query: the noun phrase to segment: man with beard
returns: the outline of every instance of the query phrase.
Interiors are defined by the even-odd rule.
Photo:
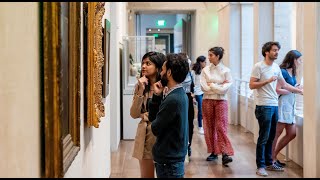
[[[161,80],[155,83],[153,86],[154,93],[152,99],[149,103],[149,121],[152,121],[151,128],[153,133],[157,138],[152,150],[153,158],[155,163],[156,173],[158,178],[182,178],[184,175],[184,161],[187,153],[188,141],[188,98],[181,84],[184,80],[189,70],[188,61],[177,54],[168,54],[167,58],[162,67],[161,76]]]
[[[301,89],[293,87],[285,81],[282,75],[279,65],[273,62],[277,59],[278,53],[281,47],[279,43],[271,41],[264,44],[262,48],[262,55],[265,57],[264,60],[259,62],[254,65],[251,76],[249,85],[250,89],[255,89],[254,95],[255,95],[254,99],[256,104],[255,115],[258,121],[259,125],[259,136],[257,141],[256,152],[256,161],[257,169],[256,174],[262,176],[267,176],[268,174],[265,170],[279,171],[283,171],[283,168],[279,166],[276,162],[273,162],[272,157],[272,146],[276,131],[276,127],[278,119],[278,96],[276,90],[276,86],[278,82],[282,88],[294,93],[302,93]]]

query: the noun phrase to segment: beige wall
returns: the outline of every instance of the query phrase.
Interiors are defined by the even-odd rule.
[[[40,177],[40,130],[39,93],[39,22],[38,3],[34,2],[26,3],[7,3],[1,2],[0,5],[0,95],[0,118],[1,122],[0,131],[0,140],[1,144],[0,151],[0,177]]]
[[[193,54],[195,55],[193,60],[195,61],[198,56],[203,55],[207,57],[208,53],[208,50],[213,47],[219,45],[219,32],[219,28],[223,22],[219,22],[218,17],[217,7],[213,5],[211,6],[207,6],[207,8],[205,9],[199,9],[196,11],[196,15],[195,17],[196,21],[195,26],[195,32],[193,44]]]
[[[320,96],[318,95],[320,91],[320,61],[319,63],[320,49],[320,4],[317,2],[304,2],[303,5],[303,14],[304,20],[302,26],[304,27],[303,38],[304,39],[303,43],[304,53],[303,51],[304,67],[303,71],[304,81],[304,107],[303,140],[303,168],[304,177],[309,178],[320,178],[320,130]]]

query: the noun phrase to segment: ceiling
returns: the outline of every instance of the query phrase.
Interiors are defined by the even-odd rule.
[[[217,8],[219,4],[218,2],[129,2],[128,5],[128,9],[133,10],[137,13],[144,14],[178,14],[176,13],[186,14],[191,13],[197,10],[206,10],[209,8]]]

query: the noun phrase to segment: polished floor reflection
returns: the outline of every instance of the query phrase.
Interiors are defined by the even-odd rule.
[[[206,146],[204,136],[199,134],[197,128],[194,129],[194,132],[192,148],[192,155],[189,163],[186,163],[185,170],[185,177],[190,178],[194,177],[205,178],[223,177],[224,178],[237,178],[252,177],[250,178],[260,177],[255,174],[256,169],[255,158],[255,145],[253,141],[253,134],[249,133],[245,133],[245,129],[240,126],[229,125],[228,133],[235,152],[235,156],[233,156],[233,162],[229,164],[229,167],[223,167],[221,157],[220,155],[217,161],[207,162],[205,158],[209,155],[206,151]],[[138,159],[132,158],[133,141],[121,141],[117,152],[112,152],[111,173],[110,177],[115,178],[125,177],[123,178],[140,178]],[[303,169],[292,161],[288,162],[284,172],[280,172],[268,171],[268,178],[298,178],[302,177]],[[279,154],[279,159],[283,160],[283,156]]]

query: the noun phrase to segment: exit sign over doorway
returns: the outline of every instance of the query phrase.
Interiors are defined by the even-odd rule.
[[[157,26],[160,27],[165,27],[166,25],[166,21],[164,20],[157,20]]]

